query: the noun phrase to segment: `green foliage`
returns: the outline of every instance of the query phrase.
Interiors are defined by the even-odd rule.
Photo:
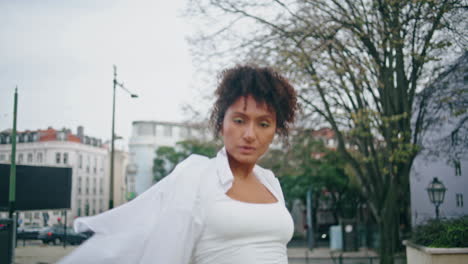
[[[305,203],[307,191],[312,190],[314,195],[313,199],[316,207],[320,200],[326,200],[331,204],[331,208],[334,212],[335,217],[352,217],[355,215],[357,206],[362,200],[360,189],[353,177],[351,170],[347,170],[348,165],[344,158],[336,151],[325,148],[322,141],[313,139],[310,129],[297,133],[291,140],[291,146],[287,149],[273,149],[264,157],[259,164],[272,170],[280,181],[286,202],[290,204],[296,199],[300,199]]]
[[[217,152],[220,147],[217,143],[213,142],[205,142],[194,140],[185,140],[177,143],[175,147],[164,146],[160,147],[156,150],[156,157],[153,162],[153,180],[158,181],[169,174],[173,170],[177,164],[185,159],[192,154],[196,154],[205,156],[211,158],[215,156]]]
[[[460,218],[440,221],[436,220],[429,221],[429,222],[414,229],[411,239],[414,243],[429,247],[443,248],[464,247],[468,247],[468,215]]]

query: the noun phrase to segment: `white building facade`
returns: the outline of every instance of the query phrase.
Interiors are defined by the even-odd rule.
[[[129,148],[130,160],[127,172],[127,189],[131,196],[138,195],[142,193],[153,185],[153,162],[156,156],[156,150],[162,146],[176,146],[176,142],[193,139],[207,140],[211,138],[211,133],[204,128],[184,123],[152,121],[134,121],[132,124],[132,133],[129,144]]]
[[[426,104],[429,110],[426,114],[428,120],[433,123],[421,138],[421,151],[415,159],[412,166],[410,177],[412,220],[413,226],[421,224],[430,219],[435,219],[435,207],[430,201],[427,190],[428,185],[436,178],[442,182],[446,188],[444,201],[439,208],[441,218],[450,218],[468,215],[468,144],[468,113],[465,109],[468,109],[468,52],[460,58],[445,72],[440,75],[435,82],[424,90],[417,98],[417,104],[426,96],[427,100]],[[419,112],[415,111],[415,115]]]
[[[83,135],[83,128],[80,126],[76,135],[65,129],[58,131],[51,128],[44,130],[20,132],[17,134],[16,161],[17,165],[30,165],[56,167],[72,167],[71,209],[66,211],[68,224],[72,224],[74,218],[80,216],[95,215],[108,209],[109,185],[109,156],[107,148],[103,146],[101,140]],[[34,225],[41,226],[45,224],[44,217],[48,216],[47,225],[52,225],[64,222],[65,216],[62,211],[20,211],[19,220],[26,225]],[[9,131],[0,132],[0,163],[10,163],[11,155],[11,135]]]

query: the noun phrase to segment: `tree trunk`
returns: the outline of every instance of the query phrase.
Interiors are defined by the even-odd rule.
[[[383,207],[380,209],[381,215],[381,221],[379,221],[380,241],[379,249],[380,259],[380,264],[394,264],[394,257],[399,239],[398,235],[399,219],[399,209],[397,195],[398,194],[394,188],[389,188],[387,197]]]

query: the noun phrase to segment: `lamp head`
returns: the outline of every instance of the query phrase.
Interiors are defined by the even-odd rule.
[[[426,189],[428,193],[430,201],[437,206],[443,203],[446,190],[447,190],[441,181],[439,181],[437,177],[435,177]]]

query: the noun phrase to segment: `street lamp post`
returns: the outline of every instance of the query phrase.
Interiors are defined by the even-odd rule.
[[[436,220],[437,219],[439,219],[439,206],[443,203],[446,190],[447,190],[441,181],[439,181],[437,177],[435,177],[426,189],[428,193],[430,201],[435,205]]]
[[[110,179],[109,202],[109,209],[112,209],[114,206],[114,197],[113,199],[114,193],[114,151],[115,131],[115,106],[116,88],[119,87],[123,90],[130,94],[131,98],[136,98],[139,96],[137,95],[132,93],[127,89],[125,87],[123,83],[119,83],[117,80],[117,69],[115,65],[112,67],[114,68],[113,91],[113,97],[112,120],[112,126],[111,143],[111,147],[110,170]]]

